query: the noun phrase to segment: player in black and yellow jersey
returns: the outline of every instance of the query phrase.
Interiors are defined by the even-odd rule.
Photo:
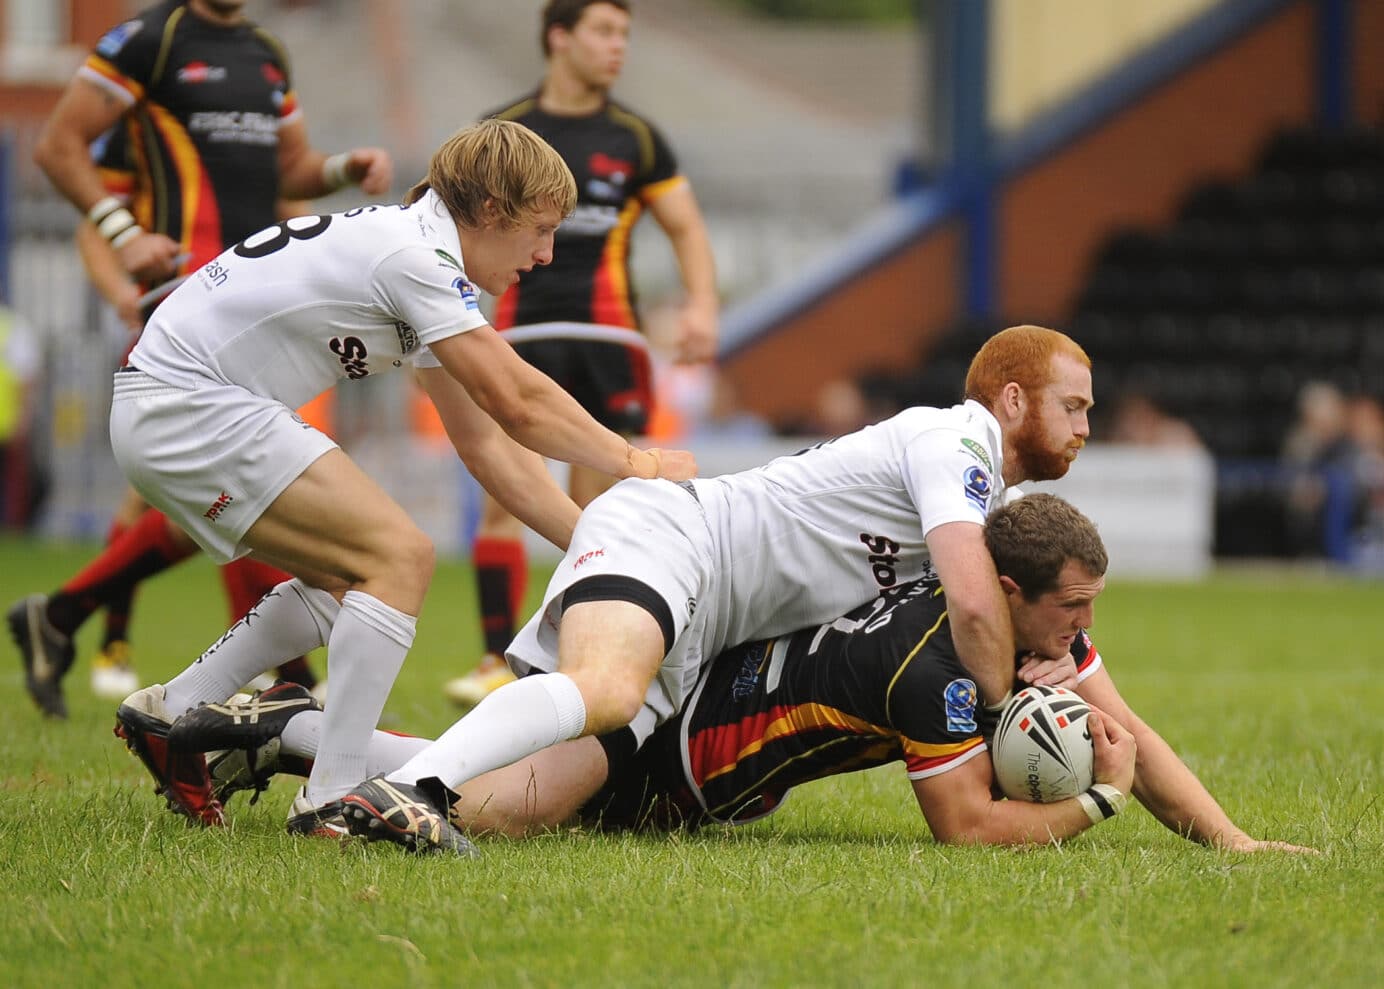
[[[62,95],[35,148],[35,158],[57,188],[86,216],[77,237],[95,281],[107,281],[102,294],[116,303],[127,323],[137,323],[134,301],[143,290],[192,271],[253,232],[278,222],[279,201],[315,198],[354,182],[371,195],[389,190],[393,163],[382,148],[362,148],[329,156],[310,146],[286,53],[276,38],[244,17],[244,0],[188,0],[154,5],[105,33]],[[13,605],[6,616],[25,663],[27,689],[45,715],[63,718],[67,712],[60,681],[73,661],[72,635],[95,609],[109,605],[119,618],[137,582],[196,552],[194,544],[129,492],[114,521],[107,550],[51,595],[33,594]],[[117,621],[94,668],[93,687],[104,696],[122,697],[136,686],[122,621]],[[234,614],[242,614],[283,576],[257,562],[236,561],[222,571]],[[109,133],[108,143],[94,160],[90,146]],[[120,286],[121,270],[142,284]]]
[[[548,70],[538,90],[488,114],[525,124],[555,148],[572,171],[578,186],[578,207],[559,229],[552,263],[524,275],[498,302],[493,324],[500,330],[546,323],[590,324],[634,330],[640,328],[629,265],[632,230],[647,210],[668,237],[680,269],[685,297],[679,313],[679,361],[708,362],[714,355],[718,322],[714,264],[707,233],[692,190],[659,130],[645,118],[608,95],[623,66],[631,23],[626,0],[549,0],[542,14],[541,40]],[[551,339],[517,344],[520,355],[552,377],[601,423],[626,435],[645,432],[652,405],[651,371],[645,351],[590,340]],[[477,568],[486,656],[474,673],[449,681],[444,690],[454,702],[469,705],[511,678],[501,656],[513,636],[527,581],[527,563],[520,525],[488,498],[472,555]],[[610,485],[611,479],[574,467],[568,491],[581,507]]]

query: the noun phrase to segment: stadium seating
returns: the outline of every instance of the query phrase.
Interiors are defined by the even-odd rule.
[[[1273,463],[1294,418],[1297,394],[1307,381],[1328,381],[1347,393],[1384,397],[1384,132],[1364,128],[1334,132],[1295,129],[1278,134],[1262,151],[1254,171],[1240,182],[1209,181],[1189,191],[1170,229],[1126,229],[1112,234],[1094,259],[1068,328],[1100,368],[1094,382],[1098,409],[1112,409],[1119,394],[1136,389],[1191,424],[1221,465],[1216,552],[1225,555],[1287,552],[1266,534],[1282,530]],[[1007,319],[958,325],[942,337],[917,370],[895,380],[896,402],[933,404],[956,401],[969,355],[999,326],[1025,321],[1021,313]]]

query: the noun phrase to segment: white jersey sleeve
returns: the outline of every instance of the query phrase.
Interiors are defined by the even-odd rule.
[[[993,502],[995,486],[989,455],[981,442],[957,429],[933,428],[918,432],[904,447],[901,468],[903,482],[917,509],[924,537],[933,529],[944,524],[961,521],[983,525]]]
[[[487,324],[480,310],[477,290],[452,257],[443,257],[441,252],[424,245],[409,245],[381,259],[372,273],[372,287],[387,311],[397,314],[412,328],[419,343],[425,345]]]

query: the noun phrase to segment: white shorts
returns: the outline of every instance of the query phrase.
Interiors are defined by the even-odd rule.
[[[116,372],[110,422],[112,449],[118,464],[135,489],[197,542],[217,563],[226,563],[250,552],[240,541],[267,508],[309,465],[338,444],[302,420],[289,407],[234,386],[210,384],[205,388],[183,389],[165,384],[140,371],[124,370]]]
[[[550,672],[558,669],[558,627],[567,590],[593,576],[627,577],[646,585],[667,606],[672,646],[646,695],[643,707],[630,726],[641,745],[654,728],[676,715],[695,686],[704,662],[714,658],[713,644],[707,641],[714,609],[716,577],[710,532],[700,504],[690,491],[669,481],[624,480],[593,501],[580,516],[570,547],[547,587],[542,607],[518,633],[505,655],[518,676],[536,669]]]

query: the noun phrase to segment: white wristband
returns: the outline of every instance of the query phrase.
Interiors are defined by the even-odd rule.
[[[988,712],[995,713],[1001,712],[1013,697],[1013,690],[1011,689],[997,702],[993,704],[984,704],[984,710]]]
[[[1128,797],[1111,784],[1095,783],[1085,792],[1077,795],[1077,799],[1093,824],[1097,824],[1120,813],[1127,804]]]
[[[322,181],[327,192],[333,192],[347,185],[349,181],[347,170],[351,154],[344,152],[327,157],[324,161],[322,168]]]
[[[137,223],[133,223],[133,218],[130,225],[123,228],[116,234],[108,239],[113,248],[118,250],[131,240],[145,232]]]
[[[117,210],[122,209],[124,205],[120,199],[114,196],[106,196],[93,205],[87,212],[87,218],[95,225],[99,226],[106,217]]]

